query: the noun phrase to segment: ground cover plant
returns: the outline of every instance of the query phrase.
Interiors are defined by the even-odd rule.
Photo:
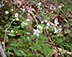
[[[2,53],[0,49],[0,55],[2,56],[6,54],[7,57],[72,57],[72,1],[70,0],[64,1],[66,0],[14,0],[16,1],[10,0],[1,0],[0,3],[0,43],[2,47],[5,52],[3,53],[6,53],[2,55],[1,53]]]

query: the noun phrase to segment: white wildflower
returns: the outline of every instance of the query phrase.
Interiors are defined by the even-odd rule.
[[[63,26],[59,25],[60,28]]]
[[[39,2],[38,5],[39,6],[43,3]]]
[[[54,29],[54,33],[58,33],[58,31],[56,27]]]
[[[38,6],[38,9],[41,10],[42,10],[42,7]]]
[[[50,26],[50,25],[49,21],[46,25],[49,26]]]
[[[13,31],[15,30],[11,30],[11,33],[15,32]]]
[[[62,6],[64,7],[64,3]]]
[[[20,15],[17,13],[15,13],[15,17],[18,17]]]
[[[56,27],[59,23],[57,18],[55,19],[54,20],[55,25]]]
[[[30,16],[29,12],[27,15]]]
[[[48,29],[50,25],[49,21],[46,25],[46,29]]]
[[[37,7],[38,7],[39,10],[42,10],[41,4],[43,3],[39,2]]]
[[[5,43],[3,40],[2,44],[4,45]]]
[[[44,23],[44,21],[41,21],[41,23]]]
[[[9,11],[5,11],[5,14],[9,14]]]
[[[22,9],[22,11],[25,11],[25,9]]]
[[[15,21],[15,19],[12,20]]]
[[[61,5],[57,7],[60,9],[63,7]]]
[[[59,3],[61,4],[57,7],[60,9],[65,6],[64,5],[63,3]]]
[[[47,22],[47,20],[43,20],[46,22]]]
[[[26,19],[26,21],[30,21],[30,19]]]
[[[5,2],[9,2],[6,0],[5,0]]]
[[[40,31],[37,29],[32,30],[34,31],[33,35],[39,36]]]
[[[14,11],[14,9],[11,9],[11,11]]]
[[[62,30],[62,26],[60,25],[58,29],[59,32],[63,31]]]
[[[44,28],[40,25],[38,25],[37,28],[41,30]]]
[[[53,9],[56,10],[56,6],[53,5]]]
[[[49,12],[52,13],[53,13],[53,11]]]

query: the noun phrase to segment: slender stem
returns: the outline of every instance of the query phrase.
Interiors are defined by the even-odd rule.
[[[7,37],[7,32],[9,28],[10,28],[12,23],[14,22],[12,21],[9,26],[9,27],[5,29],[4,41],[3,47],[5,52],[5,44]]]

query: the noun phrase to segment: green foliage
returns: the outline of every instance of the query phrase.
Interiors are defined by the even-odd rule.
[[[51,44],[50,38],[51,39],[52,39],[54,43],[52,44],[56,44],[56,47],[59,47],[63,49],[67,50],[71,52],[72,50],[72,43],[71,45],[72,41],[71,42],[72,38],[72,24],[71,20],[72,18],[65,21],[67,21],[66,23],[61,25],[63,27],[61,27],[62,29],[60,33],[59,31],[56,33],[54,33],[55,31],[54,27],[55,28],[58,30],[60,28],[59,25],[57,26],[51,21],[54,20],[50,18],[53,18],[50,16],[56,17],[54,16],[58,14],[52,13],[48,16],[47,13],[49,12],[45,13],[43,8],[41,5],[42,9],[43,10],[40,10],[37,8],[40,12],[35,13],[31,10],[37,9],[35,8],[29,8],[29,11],[27,8],[25,12],[21,11],[20,9],[15,7],[16,5],[9,4],[8,2],[4,2],[5,5],[2,7],[0,7],[0,21],[1,19],[0,24],[0,39],[4,39],[2,40],[5,40],[6,50],[5,50],[8,57],[52,57],[53,53],[53,49],[54,50],[52,45]],[[61,13],[63,17],[64,18],[68,17],[65,15],[70,11],[71,11],[72,8],[67,8],[71,6],[66,3],[68,2],[64,3],[63,1],[65,7],[61,9],[58,9],[57,13],[63,12]],[[65,56],[69,56],[66,54],[61,55],[64,57]],[[40,13],[38,17],[37,13]],[[28,20],[26,19],[30,18],[30,20]],[[26,16],[28,15],[30,14],[30,16]],[[43,21],[42,23],[39,21]],[[40,20],[35,19],[37,18]],[[14,9],[13,10],[13,11],[10,10]],[[2,41],[0,40],[0,41],[1,43]],[[16,17],[15,15],[16,13]],[[48,26],[47,24],[48,22]],[[67,24],[69,25],[66,25]],[[64,29],[66,30],[63,30]],[[6,30],[8,31],[5,31]]]

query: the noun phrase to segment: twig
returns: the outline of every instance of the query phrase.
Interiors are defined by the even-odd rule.
[[[4,50],[0,44],[0,56],[2,57],[6,57],[5,51]]]
[[[5,43],[7,36],[7,32],[9,28],[10,28],[12,23],[14,22],[12,21],[9,26],[9,27],[5,29],[5,33],[4,40],[4,44],[3,47],[5,51]]]
[[[14,22],[12,21],[9,26],[9,27],[5,29],[5,33],[4,42],[4,51],[5,49],[5,43],[7,36],[7,32],[9,28],[10,28],[12,23]]]

